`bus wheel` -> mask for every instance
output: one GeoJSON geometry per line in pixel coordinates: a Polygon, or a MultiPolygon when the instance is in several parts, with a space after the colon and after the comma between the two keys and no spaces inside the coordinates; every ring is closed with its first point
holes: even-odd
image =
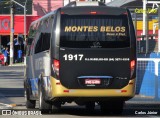
{"type": "Polygon", "coordinates": [[[106,115],[111,114],[111,109],[108,103],[106,102],[100,102],[100,106],[101,112],[104,114],[108,114],[106,115]]]}
{"type": "Polygon", "coordinates": [[[59,102],[53,102],[52,107],[52,113],[56,113],[59,112],[59,111],[61,107],[61,103],[59,102]]]}
{"type": "Polygon", "coordinates": [[[49,102],[45,101],[44,97],[45,98],[44,92],[40,84],[39,89],[39,109],[40,109],[42,113],[49,113],[51,111],[52,107],[52,106],[49,102]]]}
{"type": "Polygon", "coordinates": [[[124,105],[125,102],[123,101],[118,101],[114,103],[114,108],[112,112],[114,114],[118,115],[122,114],[124,105]]]}
{"type": "Polygon", "coordinates": [[[30,100],[28,91],[26,89],[28,88],[25,88],[24,95],[26,104],[26,108],[35,108],[36,102],[36,100],[30,100]]]}
{"type": "Polygon", "coordinates": [[[85,105],[85,107],[88,113],[89,112],[93,112],[95,107],[95,102],[87,102],[85,105]]]}

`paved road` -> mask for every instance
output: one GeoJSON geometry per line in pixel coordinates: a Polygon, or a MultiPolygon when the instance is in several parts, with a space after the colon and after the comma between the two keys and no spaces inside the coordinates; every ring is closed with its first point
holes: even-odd
{"type": "Polygon", "coordinates": [[[5,97],[14,96],[22,96],[23,94],[23,85],[24,71],[24,67],[21,66],[17,67],[11,67],[1,66],[0,69],[0,96],[7,96],[5,97]]]}
{"type": "MultiPolygon", "coordinates": [[[[16,104],[19,106],[14,107],[14,110],[26,110],[25,103],[23,95],[23,67],[0,67],[0,103],[2,102],[4,103],[11,104],[16,104]]],[[[80,107],[76,106],[73,102],[72,104],[65,104],[59,112],[53,114],[53,113],[45,115],[39,116],[27,116],[26,118],[78,118],[82,117],[87,118],[95,117],[96,118],[107,117],[108,115],[101,114],[99,107],[97,105],[94,113],[87,113],[82,105],[82,107],[80,107]]],[[[160,116],[156,115],[152,113],[151,115],[142,114],[149,111],[156,112],[158,112],[160,115],[160,104],[156,103],[152,104],[147,103],[146,105],[145,101],[140,102],[130,101],[126,103],[125,109],[122,115],[118,117],[124,117],[122,116],[131,117],[129,116],[138,117],[138,116],[145,117],[160,117],[160,116]],[[136,116],[136,113],[140,113],[139,115],[137,114],[136,116]]],[[[19,118],[22,116],[5,116],[5,118],[19,118]]],[[[26,117],[24,115],[23,118],[25,118],[26,117]]],[[[38,110],[38,108],[34,109],[37,110],[38,110]]],[[[0,118],[2,117],[4,116],[0,116],[0,118]]]]}

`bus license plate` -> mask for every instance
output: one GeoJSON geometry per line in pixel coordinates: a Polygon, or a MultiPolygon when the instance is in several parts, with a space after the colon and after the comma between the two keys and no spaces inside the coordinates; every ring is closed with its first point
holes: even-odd
{"type": "Polygon", "coordinates": [[[86,85],[91,84],[92,85],[101,84],[101,83],[100,79],[85,79],[85,84],[88,84],[86,85]]]}

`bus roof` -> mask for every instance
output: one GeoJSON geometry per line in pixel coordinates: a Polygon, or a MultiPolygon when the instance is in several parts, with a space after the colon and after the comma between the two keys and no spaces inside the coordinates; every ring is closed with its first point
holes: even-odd
{"type": "Polygon", "coordinates": [[[74,15],[81,15],[85,14],[83,15],[88,15],[92,12],[97,12],[97,16],[98,14],[109,15],[119,15],[127,12],[127,9],[125,8],[116,7],[102,6],[78,6],[74,7],[63,7],[61,8],[61,12],[65,13],[63,14],[74,15]]]}
{"type": "Polygon", "coordinates": [[[64,7],[69,7],[82,6],[106,6],[103,2],[95,1],[75,1],[71,2],[64,7]]]}
{"type": "Polygon", "coordinates": [[[105,6],[104,2],[102,5],[102,2],[71,2],[72,3],[70,3],[67,5],[56,10],[51,12],[36,20],[31,23],[31,26],[36,23],[42,20],[44,20],[49,17],[55,14],[56,11],[61,9],[61,12],[64,12],[64,14],[73,15],[78,15],[82,14],[86,15],[84,14],[88,15],[90,12],[94,12],[94,11],[100,14],[113,15],[118,15],[123,13],[127,11],[127,9],[125,8],[115,7],[105,6]],[[91,4],[89,6],[89,3],[93,3],[91,4]],[[97,3],[98,3],[100,4],[98,5],[97,3]]]}

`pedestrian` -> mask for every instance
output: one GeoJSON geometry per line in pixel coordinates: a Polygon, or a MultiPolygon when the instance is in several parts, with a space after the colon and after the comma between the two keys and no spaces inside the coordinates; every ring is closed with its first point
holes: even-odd
{"type": "Polygon", "coordinates": [[[5,49],[2,44],[1,48],[1,52],[4,54],[5,49]]]}
{"type": "Polygon", "coordinates": [[[17,57],[18,63],[22,62],[22,50],[20,48],[17,53],[18,54],[17,57]]]}
{"type": "Polygon", "coordinates": [[[8,56],[9,52],[8,51],[8,47],[6,47],[3,54],[4,54],[4,62],[7,67],[8,64],[8,56]]]}

